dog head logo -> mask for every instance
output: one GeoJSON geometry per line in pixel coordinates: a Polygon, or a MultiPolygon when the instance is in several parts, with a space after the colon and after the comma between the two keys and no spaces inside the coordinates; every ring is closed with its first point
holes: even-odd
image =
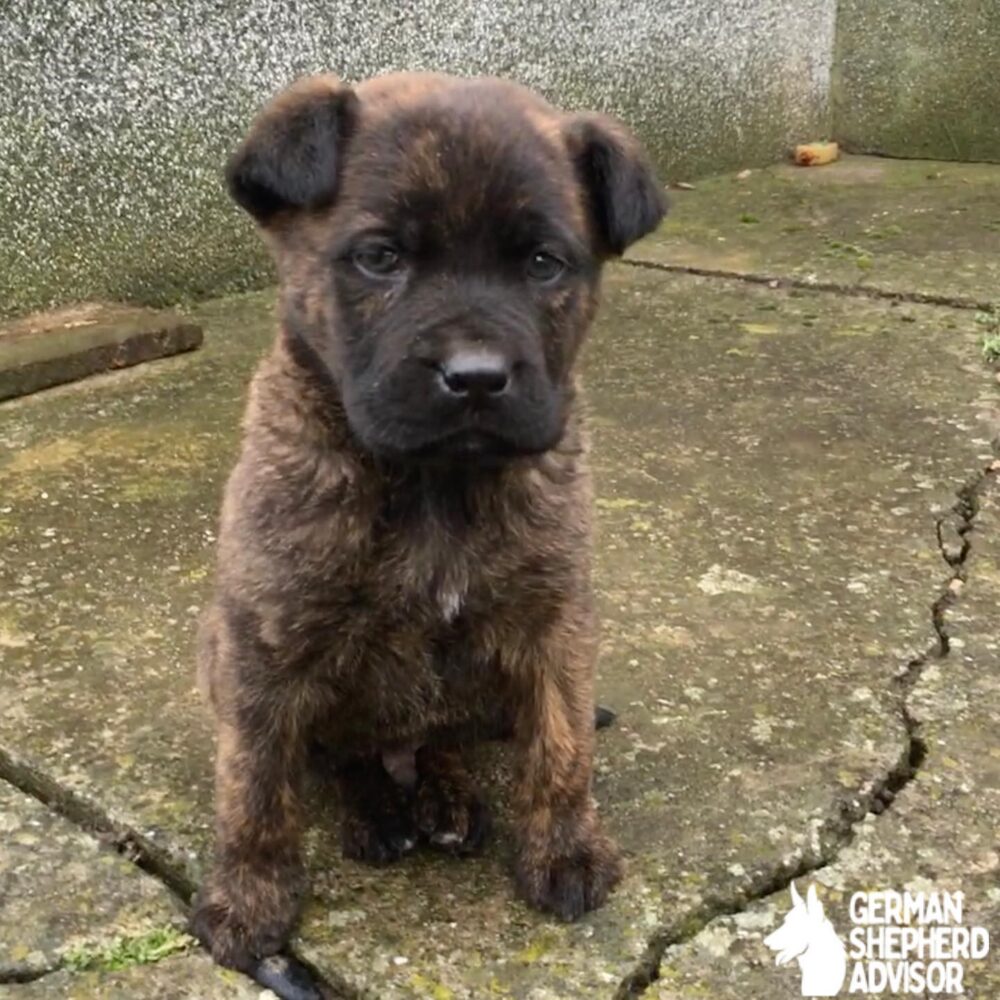
{"type": "Polygon", "coordinates": [[[846,976],[846,949],[830,922],[826,917],[814,884],[810,888],[804,901],[792,882],[791,891],[793,906],[781,926],[763,941],[766,946],[777,953],[776,964],[780,966],[797,959],[802,976],[801,993],[802,997],[830,997],[838,995],[846,976]]]}

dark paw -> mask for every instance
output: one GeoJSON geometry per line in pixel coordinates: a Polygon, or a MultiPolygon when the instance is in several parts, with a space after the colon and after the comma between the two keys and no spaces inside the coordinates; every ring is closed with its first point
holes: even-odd
{"type": "Polygon", "coordinates": [[[374,865],[383,865],[396,861],[415,847],[418,840],[413,793],[393,782],[378,759],[368,759],[346,766],[339,773],[343,812],[341,827],[342,850],[345,857],[374,865]]]}
{"type": "Polygon", "coordinates": [[[522,896],[532,905],[541,910],[552,913],[565,922],[577,920],[585,913],[603,905],[610,892],[622,877],[624,868],[618,851],[612,841],[599,833],[569,853],[543,862],[537,862],[523,856],[518,866],[517,883],[522,896]]]}
{"type": "Polygon", "coordinates": [[[403,813],[389,813],[378,815],[349,814],[344,816],[341,823],[341,843],[344,857],[377,866],[385,865],[396,861],[414,849],[418,840],[417,828],[410,811],[403,813]]]}
{"type": "Polygon", "coordinates": [[[207,949],[218,964],[247,973],[258,964],[262,958],[277,953],[285,944],[290,934],[292,921],[273,920],[251,926],[248,921],[240,918],[231,907],[218,899],[207,898],[203,895],[198,899],[190,922],[191,932],[207,949]]]}
{"type": "Polygon", "coordinates": [[[417,808],[418,826],[422,837],[432,846],[463,856],[477,853],[487,840],[492,825],[490,811],[483,801],[473,792],[457,788],[432,778],[422,782],[418,789],[417,808]]]}
{"type": "Polygon", "coordinates": [[[323,1000],[327,995],[317,978],[306,965],[291,955],[274,955],[260,961],[247,972],[258,984],[269,990],[282,1000],[323,1000]]]}

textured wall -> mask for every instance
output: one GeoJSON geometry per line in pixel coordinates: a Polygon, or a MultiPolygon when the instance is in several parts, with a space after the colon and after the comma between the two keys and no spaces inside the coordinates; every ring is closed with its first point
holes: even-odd
{"type": "Polygon", "coordinates": [[[839,0],[834,97],[836,135],[851,148],[890,155],[966,160],[1000,160],[1000,0],[839,0]]]}
{"type": "Polygon", "coordinates": [[[703,171],[774,160],[794,140],[827,132],[827,98],[835,0],[487,0],[59,0],[0,0],[0,314],[84,298],[123,298],[156,303],[258,283],[268,272],[248,226],[221,194],[218,168],[259,102],[295,76],[326,67],[354,79],[392,68],[430,68],[513,76],[566,105],[613,111],[631,122],[649,144],[666,177],[678,179],[703,171]]]}

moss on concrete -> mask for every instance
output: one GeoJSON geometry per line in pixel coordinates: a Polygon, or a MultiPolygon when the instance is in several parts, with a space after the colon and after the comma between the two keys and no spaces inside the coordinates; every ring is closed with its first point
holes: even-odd
{"type": "Polygon", "coordinates": [[[154,964],[171,956],[188,951],[194,946],[195,942],[191,936],[181,931],[174,924],[153,928],[140,934],[118,935],[111,939],[94,943],[80,943],[67,950],[63,957],[63,966],[73,971],[101,970],[106,971],[117,971],[136,966],[154,964]]]}
{"type": "Polygon", "coordinates": [[[134,965],[119,971],[93,970],[82,972],[58,971],[31,982],[8,985],[0,984],[0,1000],[266,1000],[275,996],[239,974],[213,965],[207,955],[198,952],[171,957],[151,965],[134,965]]]}
{"type": "MultiPolygon", "coordinates": [[[[1000,300],[1000,171],[988,164],[964,164],[849,156],[832,165],[814,168],[779,165],[747,175],[721,175],[700,181],[694,190],[675,192],[672,211],[656,234],[632,247],[628,256],[637,261],[839,286],[903,295],[924,295],[989,304],[1000,300]],[[757,220],[750,225],[743,221],[748,215],[757,220]]],[[[825,325],[819,312],[807,321],[825,325]]]]}
{"type": "MultiPolygon", "coordinates": [[[[121,967],[120,963],[151,959],[159,950],[177,950],[184,936],[178,928],[183,919],[166,888],[120,855],[9,784],[0,784],[0,982],[35,976],[57,967],[121,967]]],[[[0,660],[26,649],[35,639],[35,635],[15,635],[0,621],[0,660]]]]}
{"type": "Polygon", "coordinates": [[[995,0],[897,0],[874,3],[869,0],[839,0],[833,94],[835,136],[853,150],[897,156],[963,160],[1000,160],[1000,74],[1000,7],[995,0]]]}

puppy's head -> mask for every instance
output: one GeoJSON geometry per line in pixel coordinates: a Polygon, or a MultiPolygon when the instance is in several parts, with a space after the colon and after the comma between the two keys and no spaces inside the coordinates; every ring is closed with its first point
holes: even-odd
{"type": "Polygon", "coordinates": [[[599,115],[562,115],[529,91],[506,81],[403,74],[373,79],[353,89],[326,75],[299,81],[267,105],[227,167],[230,193],[263,227],[279,266],[284,326],[337,386],[352,430],[364,447],[378,454],[405,458],[491,461],[548,450],[561,438],[571,392],[573,363],[594,311],[601,263],[653,229],[666,211],[661,188],[635,140],[620,124],[599,115]]]}

